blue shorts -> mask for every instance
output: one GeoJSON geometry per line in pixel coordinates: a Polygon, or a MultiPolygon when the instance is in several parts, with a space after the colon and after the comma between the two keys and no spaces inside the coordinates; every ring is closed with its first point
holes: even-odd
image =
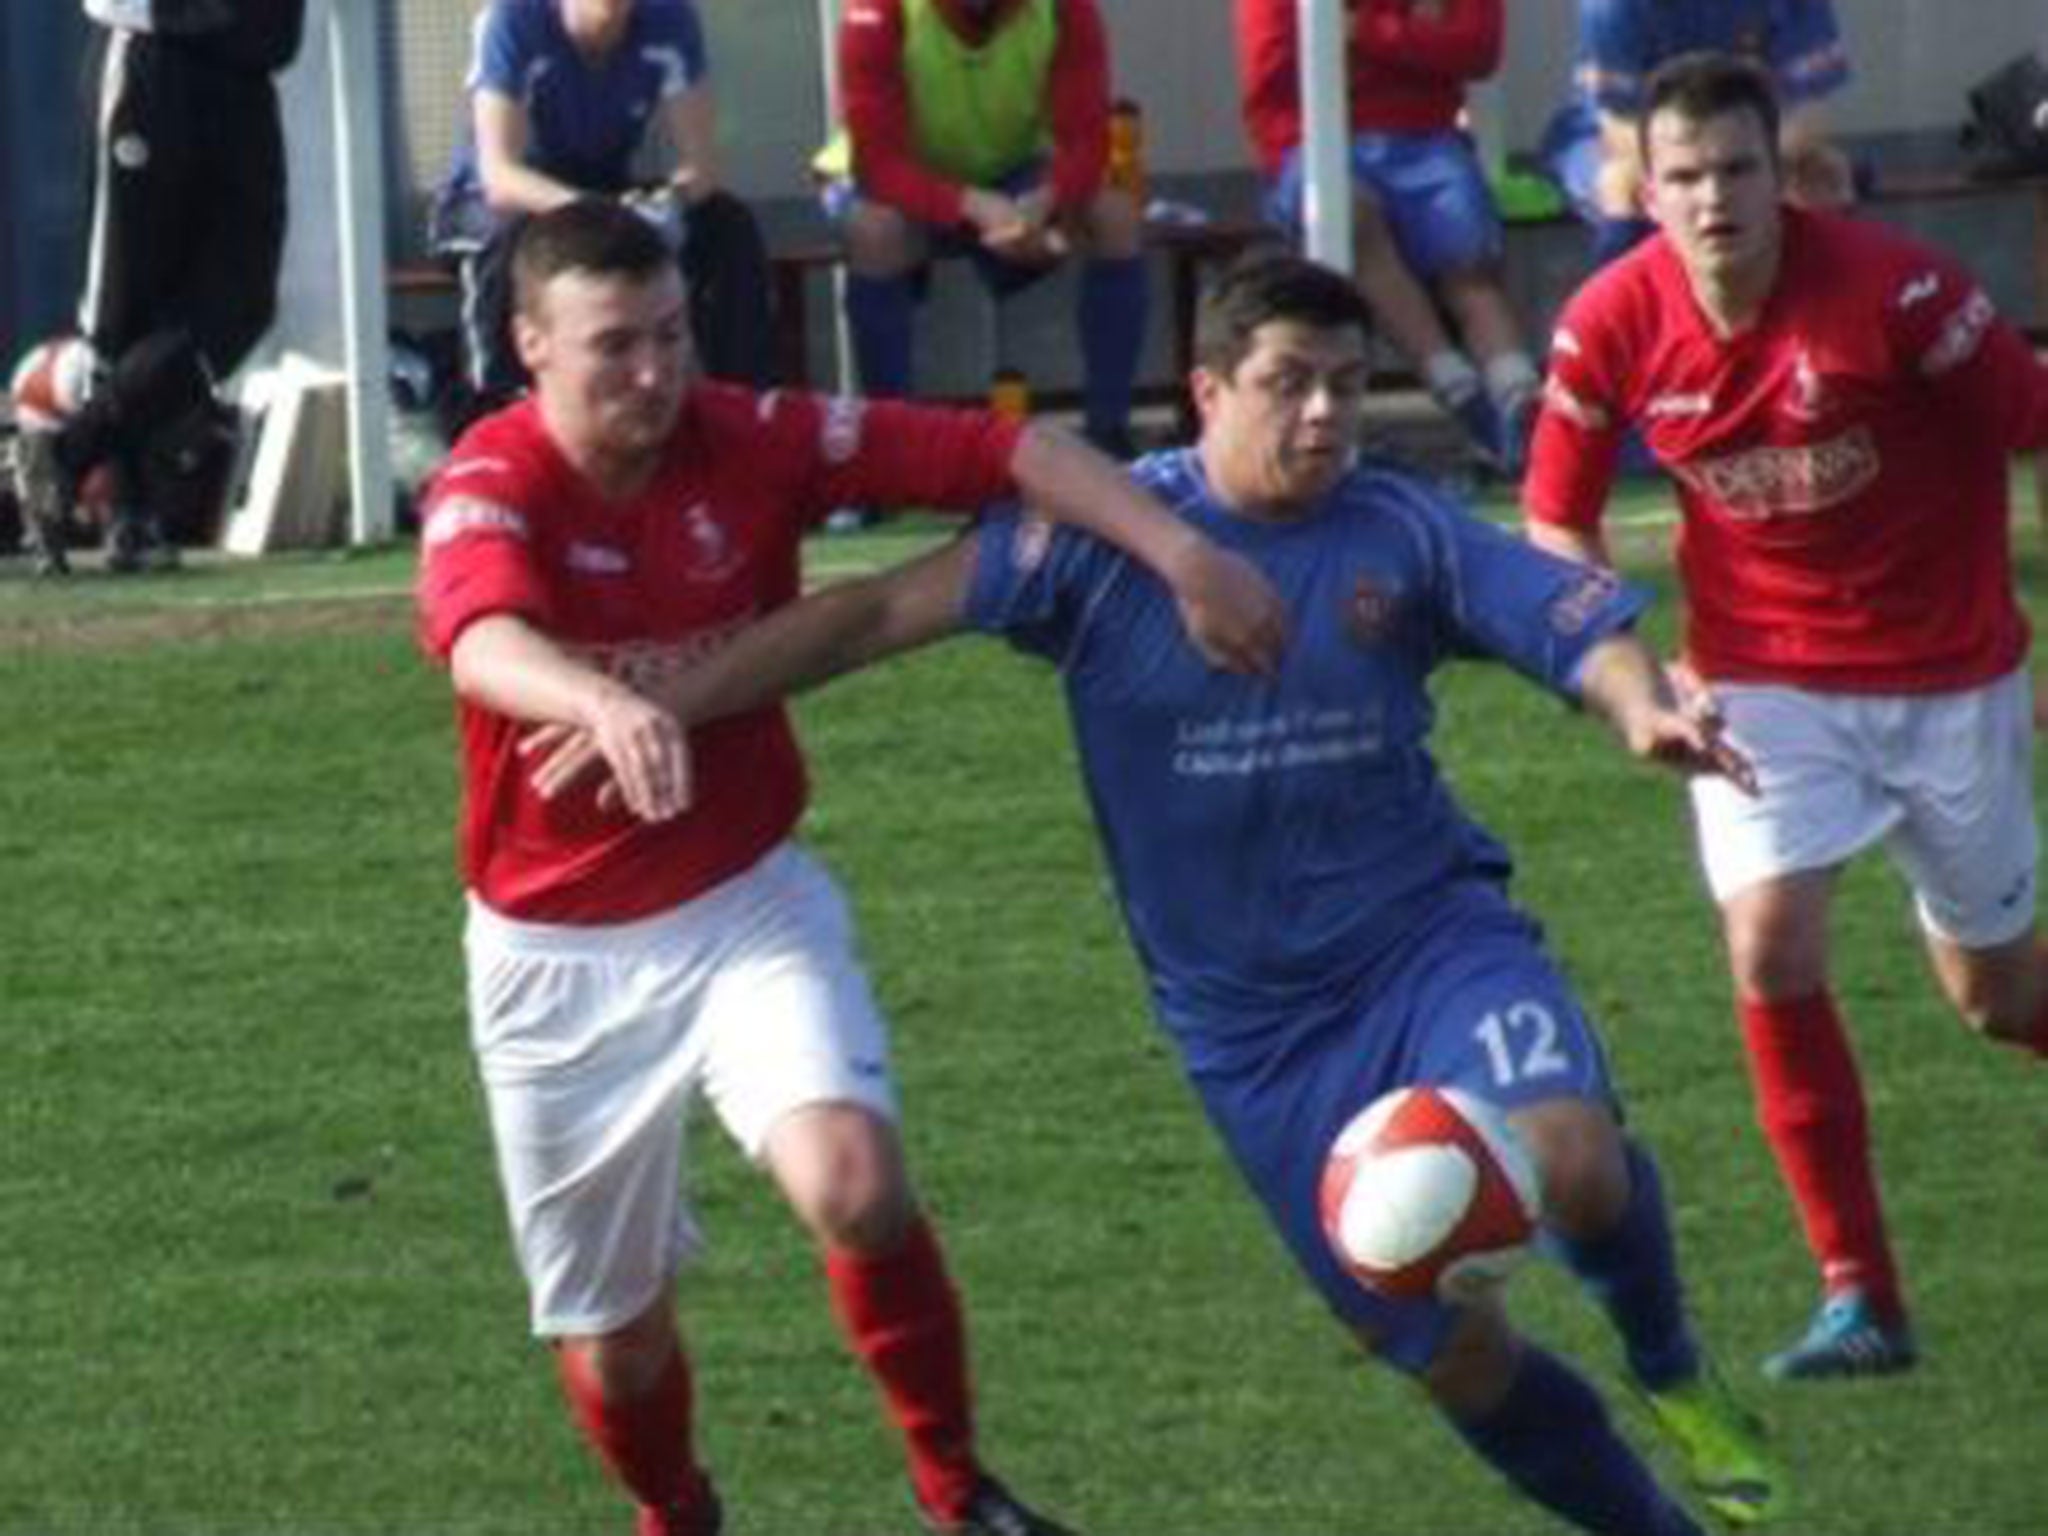
{"type": "Polygon", "coordinates": [[[1548,122],[1537,149],[1537,160],[1542,169],[1562,190],[1576,215],[1587,224],[1598,224],[1605,220],[1597,202],[1597,178],[1604,151],[1597,112],[1584,100],[1576,100],[1559,109],[1548,122]]]}
{"type": "MultiPolygon", "coordinates": [[[[1009,262],[989,251],[970,228],[919,223],[932,253],[965,256],[989,291],[1000,298],[1024,290],[1053,270],[1053,265],[1009,262]]],[[[836,226],[844,223],[862,193],[850,177],[835,176],[823,182],[818,190],[821,209],[836,226]]],[[[1035,157],[989,183],[990,188],[1015,198],[1030,191],[1045,181],[1045,160],[1035,157]]],[[[928,260],[914,270],[912,279],[918,298],[923,299],[930,280],[930,264],[928,260]]]]}
{"type": "MultiPolygon", "coordinates": [[[[1498,212],[1469,140],[1462,133],[1447,131],[1429,134],[1358,134],[1351,142],[1352,180],[1380,205],[1406,264],[1425,279],[1498,260],[1504,247],[1498,212]]],[[[1299,148],[1289,154],[1268,187],[1265,205],[1266,219],[1298,238],[1301,230],[1304,193],[1302,154],[1299,148]]]]}
{"type": "Polygon", "coordinates": [[[1433,1359],[1458,1312],[1437,1301],[1392,1301],[1368,1291],[1342,1268],[1325,1239],[1318,1212],[1318,1189],[1328,1148],[1343,1125],[1370,1101],[1400,1086],[1456,1085],[1509,1110],[1564,1097],[1614,1106],[1604,1053],[1571,988],[1543,950],[1540,929],[1489,882],[1471,881],[1450,890],[1399,953],[1382,960],[1354,1005],[1280,1037],[1259,1058],[1191,1074],[1206,1112],[1301,1269],[1342,1321],[1372,1329],[1380,1355],[1404,1371],[1418,1372],[1433,1359]]]}

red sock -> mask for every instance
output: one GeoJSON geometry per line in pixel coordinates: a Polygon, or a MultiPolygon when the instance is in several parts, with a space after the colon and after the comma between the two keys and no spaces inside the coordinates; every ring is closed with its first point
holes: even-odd
{"type": "Polygon", "coordinates": [[[559,1376],[575,1420],[611,1472],[645,1509],[663,1516],[661,1528],[681,1532],[693,1530],[698,1516],[708,1514],[711,1486],[695,1460],[692,1441],[693,1391],[688,1365],[680,1351],[673,1354],[650,1392],[630,1398],[606,1398],[593,1368],[579,1351],[565,1347],[556,1349],[559,1376]]]}
{"type": "Polygon", "coordinates": [[[837,1248],[827,1252],[825,1263],[834,1311],[850,1344],[877,1382],[889,1412],[906,1440],[913,1488],[925,1510],[943,1520],[962,1515],[978,1482],[964,1323],[959,1300],[947,1274],[941,1251],[929,1224],[920,1218],[894,1250],[874,1256],[837,1248]]]}
{"type": "Polygon", "coordinates": [[[1758,1119],[1800,1215],[1810,1249],[1821,1267],[1824,1287],[1831,1294],[1852,1287],[1861,1288],[1883,1320],[1897,1321],[1904,1315],[1899,1281],[1888,1243],[1870,1150],[1865,1104],[1853,1054],[1830,994],[1824,992],[1783,1001],[1742,1000],[1739,1010],[1756,1098],[1758,1119]]]}

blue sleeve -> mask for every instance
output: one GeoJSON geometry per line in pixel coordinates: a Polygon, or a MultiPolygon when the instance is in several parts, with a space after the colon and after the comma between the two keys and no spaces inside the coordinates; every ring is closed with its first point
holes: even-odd
{"type": "Polygon", "coordinates": [[[645,12],[648,30],[646,43],[664,63],[662,93],[664,98],[680,94],[702,83],[708,74],[708,53],[700,17],[695,7],[683,0],[673,4],[649,6],[645,12]]]}
{"type": "Polygon", "coordinates": [[[968,627],[1003,637],[1016,648],[1066,666],[1073,662],[1093,606],[1128,567],[1120,553],[1082,534],[1026,514],[1016,503],[1005,503],[986,511],[977,526],[977,556],[964,616],[968,627]]]}
{"type": "Polygon", "coordinates": [[[1778,82],[1781,99],[1788,106],[1809,103],[1840,89],[1849,79],[1849,64],[1830,0],[1779,0],[1771,42],[1770,65],[1778,82]]]}
{"type": "Polygon", "coordinates": [[[1578,82],[1581,93],[1602,110],[1620,116],[1633,116],[1639,107],[1644,79],[1653,63],[1653,44],[1643,15],[1641,0],[1583,0],[1580,6],[1578,82]]]}
{"type": "Polygon", "coordinates": [[[1451,649],[1500,661],[1556,692],[1575,699],[1578,695],[1578,674],[1587,652],[1603,639],[1631,627],[1648,605],[1649,592],[1608,571],[1556,557],[1501,529],[1445,503],[1432,524],[1443,544],[1437,567],[1441,623],[1451,649]]]}
{"type": "Polygon", "coordinates": [[[472,55],[466,88],[471,91],[481,89],[517,99],[522,95],[522,80],[530,53],[530,39],[524,36],[518,8],[510,4],[493,4],[477,16],[474,23],[472,55]]]}

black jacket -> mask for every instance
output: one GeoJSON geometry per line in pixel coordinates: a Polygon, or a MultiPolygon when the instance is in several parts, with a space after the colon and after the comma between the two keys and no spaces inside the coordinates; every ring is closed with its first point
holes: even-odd
{"type": "Polygon", "coordinates": [[[222,65],[251,72],[274,73],[286,68],[297,54],[302,40],[305,0],[152,0],[148,7],[150,32],[222,65]]]}

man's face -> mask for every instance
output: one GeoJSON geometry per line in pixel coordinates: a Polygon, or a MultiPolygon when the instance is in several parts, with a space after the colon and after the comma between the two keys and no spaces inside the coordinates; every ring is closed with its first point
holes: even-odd
{"type": "Polygon", "coordinates": [[[519,313],[515,322],[516,341],[547,420],[572,455],[617,460],[657,455],[675,423],[694,366],[682,279],[672,265],[644,277],[569,270],[548,280],[534,314],[519,313]]]}
{"type": "Polygon", "coordinates": [[[1781,177],[1764,124],[1752,111],[1734,110],[1698,122],[1674,111],[1658,111],[1649,120],[1645,137],[1648,209],[1692,275],[1721,281],[1772,267],[1781,232],[1781,177]]]}
{"type": "Polygon", "coordinates": [[[1202,423],[1202,454],[1216,488],[1234,505],[1283,513],[1304,510],[1334,487],[1354,459],[1370,373],[1364,334],[1356,327],[1325,329],[1292,320],[1275,320],[1259,325],[1252,334],[1252,346],[1229,377],[1198,368],[1192,384],[1202,423]]]}

